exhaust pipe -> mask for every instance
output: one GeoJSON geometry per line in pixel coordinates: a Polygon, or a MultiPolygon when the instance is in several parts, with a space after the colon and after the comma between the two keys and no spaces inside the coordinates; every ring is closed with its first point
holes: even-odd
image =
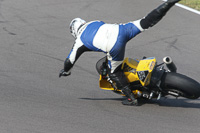
{"type": "Polygon", "coordinates": [[[163,61],[166,65],[170,72],[176,72],[177,70],[177,69],[171,58],[172,57],[167,56],[163,58],[163,61]]]}

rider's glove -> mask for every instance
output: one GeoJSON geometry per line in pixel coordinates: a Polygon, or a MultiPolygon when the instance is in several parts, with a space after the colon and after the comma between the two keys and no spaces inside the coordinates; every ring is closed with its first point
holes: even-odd
{"type": "Polygon", "coordinates": [[[59,78],[62,76],[68,76],[72,73],[70,72],[65,72],[64,69],[62,69],[59,74],[59,78]]]}

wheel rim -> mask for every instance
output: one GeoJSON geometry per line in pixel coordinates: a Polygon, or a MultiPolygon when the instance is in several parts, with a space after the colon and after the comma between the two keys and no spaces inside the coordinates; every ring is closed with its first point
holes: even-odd
{"type": "Polygon", "coordinates": [[[186,96],[184,92],[174,89],[168,89],[166,90],[169,95],[172,95],[176,97],[181,97],[179,96],[185,97],[186,96]]]}
{"type": "Polygon", "coordinates": [[[166,90],[168,94],[176,97],[183,97],[191,99],[196,99],[195,95],[189,95],[186,93],[182,91],[175,89],[168,89],[166,90]],[[175,95],[176,94],[178,95],[175,95]]]}

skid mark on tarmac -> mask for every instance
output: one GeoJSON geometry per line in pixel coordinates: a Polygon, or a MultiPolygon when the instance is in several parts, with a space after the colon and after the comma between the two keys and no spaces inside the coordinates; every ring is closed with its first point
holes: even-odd
{"type": "Polygon", "coordinates": [[[13,35],[17,35],[17,34],[12,32],[6,29],[8,28],[4,27],[3,26],[3,30],[7,32],[8,34],[13,35]]]}

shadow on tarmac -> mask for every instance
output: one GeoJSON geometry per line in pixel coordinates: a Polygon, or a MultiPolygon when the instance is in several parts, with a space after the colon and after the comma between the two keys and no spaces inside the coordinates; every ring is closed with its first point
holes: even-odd
{"type": "MultiPolygon", "coordinates": [[[[200,108],[200,104],[199,99],[194,100],[186,99],[175,99],[163,98],[159,100],[152,99],[154,100],[146,100],[140,99],[138,100],[139,104],[139,106],[146,105],[144,104],[149,104],[161,106],[166,107],[174,107],[189,108],[200,108]]],[[[102,101],[106,100],[110,101],[114,100],[115,101],[121,101],[125,99],[125,97],[121,97],[123,98],[80,98],[78,99],[87,100],[95,100],[93,101],[97,100],[102,101]]]]}

